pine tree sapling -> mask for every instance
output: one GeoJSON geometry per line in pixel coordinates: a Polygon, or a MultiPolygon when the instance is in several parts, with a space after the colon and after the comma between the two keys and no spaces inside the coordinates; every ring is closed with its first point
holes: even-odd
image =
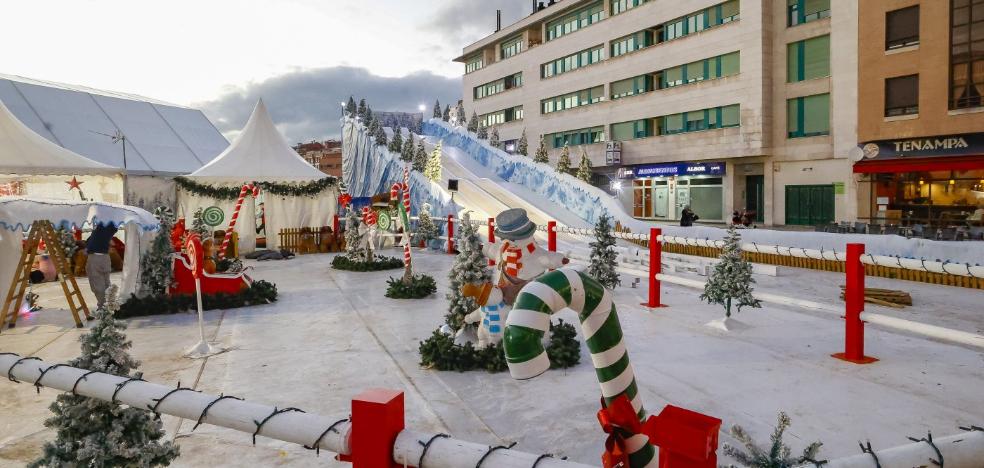
{"type": "Polygon", "coordinates": [[[473,298],[463,295],[461,290],[464,285],[472,283],[483,283],[491,280],[491,272],[488,267],[488,260],[482,251],[482,242],[476,230],[475,226],[471,224],[469,215],[465,213],[462,218],[456,244],[459,253],[455,257],[448,276],[449,280],[449,291],[447,295],[449,306],[445,321],[453,330],[458,331],[464,326],[464,317],[476,309],[478,305],[473,298]]]}
{"type": "Polygon", "coordinates": [[[606,212],[599,217],[594,229],[595,240],[589,244],[591,249],[590,254],[590,264],[587,270],[587,274],[601,283],[607,288],[613,289],[622,283],[616,270],[617,264],[617,253],[614,249],[616,240],[612,233],[611,218],[606,212]]]}
{"type": "Polygon", "coordinates": [[[431,154],[424,171],[424,176],[433,181],[440,182],[442,178],[442,142],[438,142],[431,154]]]}
{"type": "Polygon", "coordinates": [[[477,114],[473,110],[473,113],[468,123],[467,130],[468,132],[477,133],[479,128],[479,122],[477,114]]]}
{"type": "Polygon", "coordinates": [[[535,162],[547,164],[549,161],[548,155],[543,136],[541,136],[540,141],[533,160],[535,162]]]}
{"type": "Polygon", "coordinates": [[[451,109],[449,105],[446,105],[441,118],[445,122],[449,122],[451,117],[450,116],[451,109]]]}
{"type": "Polygon", "coordinates": [[[488,130],[486,126],[482,125],[478,127],[477,134],[477,138],[484,140],[488,140],[488,130]]]}
{"type": "Polygon", "coordinates": [[[586,150],[582,147],[581,157],[576,175],[577,178],[587,183],[591,183],[592,173],[589,159],[586,153],[586,150]]]}
{"type": "Polygon", "coordinates": [[[570,151],[569,146],[565,144],[558,159],[556,170],[559,173],[568,174],[571,172],[571,168],[570,151]]]}
{"type": "Polygon", "coordinates": [[[438,119],[442,118],[441,106],[439,100],[436,100],[433,109],[433,118],[438,119]]]}
{"type": "Polygon", "coordinates": [[[729,433],[744,446],[747,452],[726,442],[723,446],[723,454],[732,458],[743,466],[749,468],[792,468],[816,460],[819,451],[823,444],[819,441],[809,444],[803,451],[802,455],[798,457],[792,457],[790,447],[783,442],[784,431],[792,424],[786,413],[779,411],[777,424],[770,438],[771,443],[767,450],[756,445],[750,436],[740,425],[734,425],[729,433]]]}
{"type": "Polygon", "coordinates": [[[356,116],[357,111],[357,107],[353,97],[351,95],[345,107],[346,116],[351,118],[356,116]]]}
{"type": "Polygon", "coordinates": [[[517,150],[518,154],[520,154],[524,156],[528,156],[528,144],[525,127],[520,138],[517,145],[517,150]]]}
{"type": "Polygon", "coordinates": [[[359,231],[360,221],[359,216],[355,210],[350,207],[346,216],[345,234],[346,250],[346,255],[352,262],[362,262],[366,261],[366,250],[361,245],[362,237],[359,231]]]}
{"type": "Polygon", "coordinates": [[[361,119],[361,121],[365,123],[367,122],[366,117],[366,102],[364,98],[360,99],[357,110],[357,115],[356,113],[357,118],[361,119]]]}
{"type": "Polygon", "coordinates": [[[466,126],[466,115],[465,110],[463,106],[463,101],[459,100],[456,106],[455,111],[455,120],[454,124],[457,126],[466,126]]]}
{"type": "Polygon", "coordinates": [[[401,160],[405,162],[411,162],[415,153],[414,136],[411,132],[405,140],[401,149],[401,160]]]}
{"type": "MultiPolygon", "coordinates": [[[[54,416],[45,421],[45,426],[56,430],[56,439],[45,443],[41,457],[28,465],[32,467],[61,466],[108,467],[113,466],[144,467],[166,466],[179,456],[179,448],[171,442],[162,440],[165,435],[162,422],[145,409],[126,407],[119,404],[63,392],[49,407],[54,416]]],[[[118,289],[115,285],[108,288],[106,304],[93,314],[96,321],[80,339],[82,354],[67,365],[87,370],[128,377],[140,365],[128,352],[132,344],[125,335],[126,324],[113,316],[119,308],[118,289]]]]}
{"type": "Polygon", "coordinates": [[[173,281],[173,258],[174,248],[170,238],[171,229],[173,224],[173,217],[162,214],[159,209],[155,214],[160,224],[160,228],[147,253],[143,254],[140,259],[140,270],[138,294],[140,297],[153,296],[162,296],[167,293],[173,281]]]}
{"type": "Polygon", "coordinates": [[[191,231],[199,234],[202,241],[211,237],[212,232],[211,228],[204,222],[203,215],[204,209],[200,207],[193,213],[193,217],[191,231]]]}
{"type": "Polygon", "coordinates": [[[438,229],[430,215],[431,206],[424,202],[418,215],[418,222],[417,224],[413,242],[418,244],[421,243],[427,244],[431,240],[438,236],[438,229]]]}
{"type": "Polygon", "coordinates": [[[374,116],[371,107],[367,104],[366,108],[365,119],[367,121],[374,119],[374,116]]]}
{"type": "Polygon", "coordinates": [[[490,146],[496,148],[500,148],[500,141],[498,132],[497,127],[493,126],[491,130],[489,141],[490,146]]]}
{"type": "Polygon", "coordinates": [[[394,132],[389,144],[388,148],[391,153],[399,153],[403,148],[403,143],[402,132],[401,127],[398,126],[394,128],[394,132]]]}
{"type": "Polygon", "coordinates": [[[741,237],[734,225],[730,225],[728,230],[719,260],[710,274],[703,293],[699,298],[711,304],[718,304],[725,308],[726,318],[730,318],[732,305],[737,305],[737,312],[741,311],[742,307],[750,307],[757,308],[761,307],[760,302],[752,296],[752,284],[756,283],[752,275],[752,265],[742,257],[741,237]]]}
{"type": "Polygon", "coordinates": [[[424,144],[423,139],[419,139],[412,161],[412,166],[413,170],[423,173],[426,167],[428,156],[424,144]]]}
{"type": "Polygon", "coordinates": [[[376,146],[387,146],[388,138],[382,126],[377,122],[376,129],[374,134],[376,146]]]}

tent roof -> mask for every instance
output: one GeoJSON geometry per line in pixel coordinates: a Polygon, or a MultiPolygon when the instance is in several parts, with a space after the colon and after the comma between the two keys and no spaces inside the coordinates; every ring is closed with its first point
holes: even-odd
{"type": "Polygon", "coordinates": [[[120,170],[89,159],[52,143],[26,126],[12,114],[4,104],[0,101],[0,173],[9,174],[42,175],[107,174],[121,173],[120,170]]]}
{"type": "Polygon", "coordinates": [[[311,181],[329,177],[309,164],[295,152],[276,128],[262,100],[256,104],[251,116],[240,134],[226,150],[210,162],[188,176],[194,178],[204,178],[234,182],[265,181],[271,182],[282,181],[311,181]]]}
{"type": "Polygon", "coordinates": [[[16,197],[0,197],[0,228],[15,231],[25,231],[37,220],[49,220],[57,227],[77,227],[90,226],[97,223],[111,223],[117,226],[128,224],[136,224],[146,231],[159,230],[159,222],[152,214],[138,207],[103,202],[85,201],[56,200],[40,198],[16,197]]]}

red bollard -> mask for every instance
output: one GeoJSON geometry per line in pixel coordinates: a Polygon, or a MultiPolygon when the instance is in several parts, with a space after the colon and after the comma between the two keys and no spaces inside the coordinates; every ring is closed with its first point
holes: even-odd
{"type": "MultiPolygon", "coordinates": [[[[495,241],[495,219],[491,217],[487,221],[488,233],[488,242],[492,245],[495,241]]],[[[496,266],[496,261],[490,258],[488,261],[488,266],[496,266]]]]}
{"type": "Polygon", "coordinates": [[[864,355],[864,324],[860,316],[864,309],[865,271],[864,266],[861,262],[861,257],[865,250],[864,244],[847,244],[846,262],[845,317],[846,324],[845,339],[845,352],[833,354],[835,358],[858,364],[866,364],[878,361],[878,359],[864,355]]]}
{"type": "Polygon", "coordinates": [[[351,411],[352,428],[350,438],[350,455],[337,455],[338,460],[352,462],[353,468],[385,467],[399,467],[394,463],[393,450],[396,438],[405,427],[404,416],[404,393],[395,390],[381,389],[369,389],[352,398],[351,411]]]}
{"type": "Polygon", "coordinates": [[[336,235],[339,231],[339,223],[340,225],[338,213],[337,215],[337,212],[333,217],[332,232],[336,235]]]}
{"type": "Polygon", "coordinates": [[[650,308],[668,307],[661,303],[661,283],[656,275],[661,274],[661,242],[659,239],[661,232],[661,228],[651,228],[649,239],[649,251],[650,255],[649,262],[649,291],[648,302],[640,304],[650,308]]]}
{"type": "Polygon", "coordinates": [[[715,468],[717,464],[718,433],[723,420],[682,408],[668,405],[656,417],[655,431],[650,441],[659,447],[658,467],[663,468],[715,468]]]}
{"type": "Polygon", "coordinates": [[[454,250],[454,215],[448,215],[447,220],[447,234],[448,238],[447,251],[448,254],[453,254],[454,250]]]}
{"type": "Polygon", "coordinates": [[[548,245],[548,250],[551,252],[557,252],[557,230],[556,232],[557,225],[556,221],[548,221],[547,225],[548,245]]]}

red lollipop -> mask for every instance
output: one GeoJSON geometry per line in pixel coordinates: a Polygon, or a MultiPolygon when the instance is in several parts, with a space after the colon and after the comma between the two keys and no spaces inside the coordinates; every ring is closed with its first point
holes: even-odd
{"type": "Polygon", "coordinates": [[[188,236],[186,246],[191,270],[194,278],[199,279],[203,276],[204,260],[204,250],[198,234],[192,234],[188,236]]]}

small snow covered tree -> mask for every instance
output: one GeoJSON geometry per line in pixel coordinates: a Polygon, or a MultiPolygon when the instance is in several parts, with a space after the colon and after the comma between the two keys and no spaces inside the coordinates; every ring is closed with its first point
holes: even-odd
{"type": "Polygon", "coordinates": [[[459,127],[465,125],[466,115],[465,110],[463,106],[463,101],[459,100],[456,106],[455,111],[455,115],[454,124],[459,127]]]}
{"type": "Polygon", "coordinates": [[[488,130],[486,126],[483,125],[478,128],[477,133],[477,138],[481,139],[482,140],[487,140],[488,138],[488,130]]]}
{"type": "Polygon", "coordinates": [[[440,182],[442,177],[442,142],[438,142],[431,154],[427,162],[424,172],[424,176],[433,181],[440,182]]]}
{"type": "Polygon", "coordinates": [[[436,100],[433,109],[433,118],[438,119],[442,118],[442,114],[441,107],[439,100],[436,100]]]}
{"type": "Polygon", "coordinates": [[[350,205],[346,218],[345,233],[346,251],[346,255],[352,262],[363,262],[367,261],[367,250],[361,246],[362,237],[359,232],[359,227],[361,223],[358,213],[350,205]]]}
{"type": "Polygon", "coordinates": [[[451,110],[449,105],[446,105],[441,118],[445,122],[449,122],[450,120],[450,114],[451,110]]]}
{"type": "Polygon", "coordinates": [[[547,164],[549,163],[549,159],[546,147],[545,146],[544,138],[541,135],[540,141],[533,160],[535,162],[547,164]]]}
{"type": "Polygon", "coordinates": [[[423,173],[425,169],[428,160],[428,156],[424,144],[422,137],[418,142],[412,161],[412,166],[413,170],[423,173]]]}
{"type": "Polygon", "coordinates": [[[354,118],[357,114],[357,107],[354,98],[350,96],[345,108],[346,115],[351,118],[354,118]]]}
{"type": "Polygon", "coordinates": [[[752,284],[756,283],[752,275],[752,265],[742,257],[741,237],[734,225],[730,225],[728,230],[724,245],[717,264],[715,264],[706,284],[700,299],[709,303],[723,306],[726,311],[726,318],[731,316],[732,305],[736,303],[738,313],[744,306],[756,308],[761,307],[760,302],[752,296],[752,284]]]}
{"type": "Polygon", "coordinates": [[[365,117],[365,121],[368,121],[374,119],[374,116],[371,107],[367,104],[366,108],[365,117]]]}
{"type": "Polygon", "coordinates": [[[792,457],[790,448],[783,440],[784,432],[791,424],[790,418],[783,412],[779,411],[777,424],[770,438],[771,443],[769,449],[765,450],[755,444],[752,439],[740,425],[733,425],[729,433],[746,447],[747,452],[725,442],[722,452],[727,456],[732,458],[743,466],[749,468],[789,468],[802,465],[809,462],[814,464],[819,451],[823,444],[819,441],[809,444],[803,451],[801,457],[792,457]]]}
{"type": "Polygon", "coordinates": [[[445,318],[446,323],[455,331],[459,330],[464,324],[464,317],[478,307],[473,298],[462,295],[461,290],[462,286],[469,283],[480,283],[490,281],[491,277],[491,272],[488,267],[488,260],[482,252],[482,242],[473,224],[471,224],[469,214],[465,212],[458,226],[458,238],[456,244],[459,253],[455,257],[449,273],[449,291],[447,295],[449,302],[448,313],[445,318]]]}
{"type": "Polygon", "coordinates": [[[160,224],[160,228],[147,253],[143,254],[140,259],[140,281],[138,293],[141,297],[152,296],[160,296],[166,294],[173,281],[173,256],[174,250],[170,237],[171,231],[174,221],[173,214],[167,213],[171,210],[163,210],[161,206],[154,212],[160,224]]]}
{"type": "Polygon", "coordinates": [[[204,209],[200,207],[193,213],[193,217],[191,231],[199,234],[202,241],[211,237],[212,233],[212,229],[204,222],[203,215],[204,209]]]}
{"type": "Polygon", "coordinates": [[[359,102],[356,115],[362,122],[366,122],[366,102],[363,97],[359,102]]]}
{"type": "Polygon", "coordinates": [[[467,128],[467,132],[477,133],[479,129],[479,122],[477,114],[473,110],[473,113],[468,123],[467,128]]]}
{"type": "Polygon", "coordinates": [[[586,150],[582,147],[581,157],[576,175],[577,178],[587,183],[591,183],[592,173],[589,159],[586,153],[586,150]]]}
{"type": "Polygon", "coordinates": [[[518,154],[520,154],[524,156],[528,156],[528,143],[526,133],[525,127],[517,144],[517,150],[518,154]]]}
{"type": "Polygon", "coordinates": [[[403,143],[402,132],[401,128],[398,124],[394,129],[393,137],[390,140],[388,147],[391,153],[400,153],[403,148],[403,143]]]}
{"type": "Polygon", "coordinates": [[[598,219],[594,229],[595,240],[589,244],[591,249],[590,254],[590,264],[587,270],[588,275],[597,280],[607,288],[612,289],[616,286],[621,284],[619,276],[616,271],[617,261],[617,253],[614,249],[616,240],[612,233],[611,217],[607,213],[603,213],[598,219]]]}
{"type": "Polygon", "coordinates": [[[411,162],[415,153],[414,134],[410,133],[407,138],[404,142],[401,151],[401,160],[405,162],[411,162]]]}
{"type": "Polygon", "coordinates": [[[424,202],[418,215],[418,222],[413,242],[418,243],[422,242],[426,245],[431,240],[438,236],[438,229],[430,215],[431,206],[424,202]]]}
{"type": "MultiPolygon", "coordinates": [[[[171,442],[162,440],[165,436],[162,422],[144,408],[134,408],[70,393],[62,393],[49,407],[54,416],[45,421],[45,426],[56,431],[56,439],[44,444],[42,455],[28,466],[35,467],[65,467],[69,466],[106,467],[118,466],[137,467],[168,466],[179,454],[179,448],[171,442]]],[[[125,335],[126,323],[115,319],[114,314],[119,309],[118,288],[114,285],[107,290],[107,302],[93,314],[96,321],[88,331],[80,337],[82,355],[67,364],[83,369],[127,377],[141,364],[128,354],[132,344],[125,335]]]]}
{"type": "Polygon", "coordinates": [[[560,173],[569,174],[571,171],[571,166],[570,153],[569,146],[565,144],[562,150],[557,162],[556,171],[560,173]]]}
{"type": "Polygon", "coordinates": [[[379,124],[377,120],[376,129],[374,133],[375,142],[377,146],[383,146],[383,147],[387,146],[388,138],[381,124],[379,124]]]}
{"type": "Polygon", "coordinates": [[[489,141],[489,145],[495,148],[499,148],[500,146],[499,134],[497,128],[498,127],[493,126],[490,133],[489,141]]]}

